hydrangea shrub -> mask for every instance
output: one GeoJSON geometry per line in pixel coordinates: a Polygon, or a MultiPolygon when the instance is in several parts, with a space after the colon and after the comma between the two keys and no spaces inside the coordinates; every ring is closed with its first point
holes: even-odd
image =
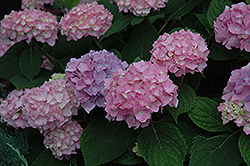
{"type": "Polygon", "coordinates": [[[25,165],[46,165],[50,166],[63,165],[68,166],[75,165],[98,166],[132,165],[175,166],[222,165],[233,166],[250,165],[249,155],[250,151],[249,137],[250,131],[249,80],[250,72],[249,33],[249,1],[227,0],[223,1],[215,0],[113,0],[21,0],[16,3],[7,2],[3,4],[0,25],[0,136],[5,141],[0,144],[0,149],[8,149],[4,155],[14,160],[8,161],[0,161],[0,165],[20,165],[19,161],[25,165]],[[18,143],[27,138],[28,147],[24,155],[18,143]]]}

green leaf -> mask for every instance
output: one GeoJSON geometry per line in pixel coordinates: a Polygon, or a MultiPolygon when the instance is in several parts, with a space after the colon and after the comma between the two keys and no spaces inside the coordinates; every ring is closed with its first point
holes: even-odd
{"type": "Polygon", "coordinates": [[[67,9],[70,10],[74,7],[79,4],[80,0],[64,0],[64,4],[67,9]]]}
{"type": "Polygon", "coordinates": [[[163,120],[155,123],[151,123],[147,128],[143,129],[139,136],[138,137],[138,147],[139,153],[149,165],[160,166],[182,166],[184,161],[187,147],[185,140],[180,132],[177,127],[167,122],[165,121],[167,120],[163,120]]]}
{"type": "Polygon", "coordinates": [[[116,55],[118,58],[119,59],[121,60],[122,59],[122,55],[121,54],[118,50],[114,49],[110,49],[112,50],[109,50],[109,52],[113,52],[115,56],[116,55]]]}
{"type": "Polygon", "coordinates": [[[189,86],[185,84],[184,83],[178,91],[178,97],[177,97],[179,101],[178,106],[177,108],[172,107],[168,107],[169,112],[171,113],[174,118],[175,122],[178,123],[177,119],[179,115],[184,113],[190,111],[193,106],[194,108],[194,105],[196,101],[196,95],[193,89],[189,86]]]}
{"type": "Polygon", "coordinates": [[[69,166],[67,165],[71,162],[70,161],[65,159],[61,160],[55,158],[55,157],[49,149],[46,149],[42,151],[42,152],[37,158],[31,165],[32,166],[69,166]]]}
{"type": "Polygon", "coordinates": [[[250,4],[250,0],[246,0],[246,4],[250,4]]]}
{"type": "Polygon", "coordinates": [[[131,21],[131,24],[132,26],[140,24],[144,19],[146,17],[139,16],[138,17],[134,17],[131,21]]]}
{"type": "Polygon", "coordinates": [[[122,155],[122,154],[126,152],[127,148],[126,144],[126,140],[129,136],[130,131],[127,126],[125,122],[113,122],[109,123],[107,119],[98,118],[93,120],[92,120],[82,133],[80,143],[81,148],[85,162],[85,166],[94,166],[106,163],[111,161],[122,155]]]}
{"type": "Polygon", "coordinates": [[[227,126],[223,125],[221,118],[221,114],[217,109],[217,108],[219,105],[218,103],[206,97],[197,97],[196,104],[195,102],[195,106],[188,114],[188,115],[195,124],[200,127],[208,131],[213,132],[231,132],[231,128],[230,130],[227,126]]]}
{"type": "Polygon", "coordinates": [[[72,41],[67,41],[66,36],[61,36],[57,42],[56,43],[55,47],[54,47],[52,56],[58,59],[67,58],[76,57],[76,58],[81,56],[90,51],[89,50],[89,49],[92,43],[92,38],[88,37],[84,37],[78,40],[79,41],[70,40],[72,41]]]}
{"type": "Polygon", "coordinates": [[[222,43],[218,43],[213,40],[211,46],[211,48],[209,48],[210,52],[208,56],[208,57],[212,59],[217,60],[223,61],[228,60],[238,59],[238,58],[240,54],[240,53],[239,49],[233,48],[230,50],[228,50],[224,45],[223,47],[222,43]]]}
{"type": "Polygon", "coordinates": [[[187,84],[193,88],[195,92],[196,91],[199,89],[201,82],[203,78],[202,74],[197,72],[193,74],[189,73],[188,72],[185,76],[185,81],[187,81],[187,84]]]}
{"type": "Polygon", "coordinates": [[[216,21],[216,18],[221,14],[222,14],[225,9],[225,6],[230,6],[232,3],[228,0],[212,0],[206,14],[211,27],[213,30],[214,21],[216,21]]]}
{"type": "Polygon", "coordinates": [[[53,72],[43,69],[40,70],[42,71],[38,74],[39,75],[35,77],[32,82],[30,81],[20,73],[10,79],[10,81],[17,89],[24,88],[29,88],[41,86],[44,82],[45,81],[49,79],[52,73],[53,72]]]}
{"type": "Polygon", "coordinates": [[[19,66],[20,70],[25,77],[30,81],[32,81],[35,76],[37,76],[40,71],[41,67],[41,61],[42,53],[40,52],[36,49],[30,45],[30,47],[25,49],[21,54],[20,57],[19,66]]]}
{"type": "Polygon", "coordinates": [[[230,166],[234,166],[238,165],[242,161],[237,145],[237,134],[233,134],[231,135],[220,135],[210,138],[206,138],[202,136],[197,136],[195,139],[194,144],[191,151],[191,155],[190,166],[223,166],[221,165],[230,166]]]}
{"type": "Polygon", "coordinates": [[[208,19],[206,15],[204,14],[195,14],[195,15],[203,26],[207,29],[207,31],[211,33],[212,32],[210,24],[208,19]]]}
{"type": "Polygon", "coordinates": [[[248,164],[246,165],[250,165],[250,136],[245,134],[244,131],[239,138],[238,144],[239,150],[241,154],[241,155],[246,163],[248,164]]]}
{"type": "Polygon", "coordinates": [[[120,18],[112,24],[112,25],[107,31],[100,39],[99,42],[103,40],[105,38],[122,30],[128,26],[130,22],[134,17],[133,15],[126,15],[120,18]]]}
{"type": "Polygon", "coordinates": [[[114,159],[114,163],[122,164],[125,165],[129,165],[129,166],[138,164],[143,162],[144,161],[142,157],[139,157],[134,154],[128,152],[124,154],[120,157],[115,160],[114,159]]]}
{"type": "Polygon", "coordinates": [[[144,21],[137,26],[135,28],[131,34],[128,41],[125,45],[124,48],[121,53],[123,58],[123,60],[125,60],[129,63],[133,62],[136,57],[139,57],[144,60],[149,60],[151,55],[150,52],[150,51],[153,47],[152,46],[154,42],[158,37],[158,34],[155,28],[153,27],[148,19],[144,19],[144,21]]]}
{"type": "Polygon", "coordinates": [[[121,12],[119,12],[118,6],[114,3],[110,3],[110,0],[99,0],[98,3],[98,4],[102,4],[105,8],[106,9],[110,11],[112,13],[113,17],[113,22],[117,21],[117,20],[123,16],[121,12]]]}
{"type": "Polygon", "coordinates": [[[28,44],[24,42],[20,42],[15,44],[0,58],[0,75],[3,79],[4,78],[10,79],[22,72],[19,69],[19,65],[20,57],[21,53],[28,47],[28,44]]]}
{"type": "Polygon", "coordinates": [[[173,3],[171,4],[172,8],[170,17],[169,17],[167,22],[172,19],[177,19],[187,14],[188,13],[198,5],[204,1],[205,0],[189,0],[186,4],[185,1],[181,0],[176,0],[171,2],[173,3]]]}

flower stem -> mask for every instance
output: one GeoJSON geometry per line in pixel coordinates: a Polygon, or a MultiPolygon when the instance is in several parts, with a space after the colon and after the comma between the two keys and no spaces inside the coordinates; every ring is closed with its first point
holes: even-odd
{"type": "Polygon", "coordinates": [[[64,14],[66,13],[66,12],[63,7],[60,3],[59,0],[56,0],[56,1],[64,14]]]}

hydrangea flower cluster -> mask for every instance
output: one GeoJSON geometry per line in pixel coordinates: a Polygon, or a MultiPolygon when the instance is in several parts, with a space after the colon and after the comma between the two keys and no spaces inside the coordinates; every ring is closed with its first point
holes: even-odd
{"type": "Polygon", "coordinates": [[[66,86],[66,81],[62,78],[53,80],[47,82],[45,81],[43,85],[39,87],[35,87],[31,89],[25,89],[25,94],[23,98],[23,107],[22,111],[23,115],[27,118],[29,125],[34,128],[38,128],[41,133],[45,130],[51,129],[52,130],[57,127],[61,127],[63,124],[71,119],[73,115],[77,115],[77,110],[79,103],[75,97],[71,92],[66,86]]]}
{"type": "Polygon", "coordinates": [[[0,36],[0,57],[2,57],[7,51],[11,46],[15,44],[15,42],[12,42],[4,43],[4,41],[0,36]]]}
{"type": "Polygon", "coordinates": [[[244,2],[240,2],[240,3],[232,5],[231,8],[227,6],[225,8],[224,12],[217,18],[215,24],[214,22],[215,39],[218,43],[222,42],[222,44],[226,46],[227,49],[231,49],[231,47],[234,47],[242,49],[241,50],[245,49],[246,51],[250,52],[250,30],[249,32],[250,26],[250,16],[249,18],[250,12],[250,5],[246,5],[244,2]]]}
{"type": "Polygon", "coordinates": [[[151,117],[151,113],[158,112],[159,108],[168,105],[172,107],[177,107],[178,103],[177,95],[177,86],[170,80],[165,68],[159,66],[150,62],[141,61],[131,64],[126,71],[120,69],[112,74],[111,78],[107,78],[105,81],[105,86],[104,91],[106,102],[107,102],[105,110],[107,114],[106,118],[119,121],[124,120],[126,121],[129,127],[133,127],[137,128],[140,126],[145,127],[149,124],[149,120],[151,117]]]}
{"type": "Polygon", "coordinates": [[[207,57],[209,53],[207,46],[204,39],[198,33],[194,33],[189,30],[185,31],[183,29],[178,32],[176,30],[174,33],[170,34],[165,33],[158,38],[153,44],[153,48],[150,52],[152,53],[151,60],[159,65],[168,67],[167,68],[169,72],[176,74],[174,75],[178,77],[186,74],[184,73],[189,73],[194,74],[194,72],[202,72],[205,67],[207,66],[206,62],[208,59],[207,57]]]}
{"type": "Polygon", "coordinates": [[[63,159],[63,157],[67,158],[68,160],[71,156],[71,154],[76,154],[76,148],[80,149],[80,137],[83,130],[79,123],[78,123],[75,121],[68,121],[60,127],[52,130],[46,130],[44,133],[44,143],[45,147],[50,149],[55,157],[61,160],[63,159]]]}
{"type": "Polygon", "coordinates": [[[23,11],[15,12],[17,11],[12,11],[9,15],[5,15],[4,19],[1,22],[1,33],[4,37],[4,41],[9,41],[19,42],[23,40],[25,40],[29,43],[33,37],[35,39],[39,42],[46,43],[47,43],[51,46],[54,46],[55,42],[55,41],[58,37],[57,36],[59,25],[57,21],[56,16],[53,16],[51,13],[34,9],[28,10],[30,9],[24,9],[23,11]]]}
{"type": "Polygon", "coordinates": [[[22,0],[21,10],[22,9],[26,9],[24,8],[33,9],[33,8],[40,9],[44,9],[44,5],[46,4],[50,4],[52,7],[54,0],[22,0]]]}
{"type": "Polygon", "coordinates": [[[2,121],[6,122],[7,124],[12,126],[16,128],[20,128],[18,127],[24,128],[29,127],[29,125],[22,113],[22,98],[24,94],[24,90],[22,89],[18,89],[20,90],[14,90],[8,94],[7,98],[5,100],[1,100],[0,98],[0,114],[2,121]]]}
{"type": "Polygon", "coordinates": [[[111,76],[112,72],[116,72],[119,68],[123,70],[127,67],[127,63],[120,60],[114,54],[109,52],[105,50],[98,51],[92,51],[82,56],[79,59],[73,58],[67,64],[65,71],[66,75],[65,78],[67,85],[74,93],[76,97],[80,102],[82,107],[89,113],[96,105],[100,107],[105,107],[104,98],[104,94],[103,90],[104,86],[104,80],[111,76]]]}
{"type": "Polygon", "coordinates": [[[62,35],[66,35],[68,41],[72,39],[76,41],[84,36],[84,37],[89,36],[93,36],[98,38],[101,36],[111,27],[112,23],[113,16],[109,11],[105,9],[103,5],[98,5],[96,1],[92,2],[93,3],[80,4],[73,8],[66,14],[62,17],[59,24],[60,24],[61,32],[62,35]]]}
{"type": "Polygon", "coordinates": [[[42,63],[41,68],[44,68],[51,71],[52,69],[53,71],[54,65],[47,57],[43,55],[41,59],[42,59],[42,63]]]}
{"type": "Polygon", "coordinates": [[[224,89],[222,99],[226,101],[225,102],[220,104],[219,108],[218,106],[218,111],[222,112],[222,116],[223,124],[225,124],[233,119],[237,126],[244,126],[243,130],[244,130],[246,134],[250,134],[250,80],[250,62],[248,65],[236,70],[232,71],[230,79],[228,81],[227,85],[224,89]]]}
{"type": "Polygon", "coordinates": [[[123,11],[127,13],[128,11],[132,12],[135,16],[147,16],[150,12],[151,9],[158,10],[165,7],[165,3],[169,1],[170,0],[115,0],[119,9],[120,12],[123,11]]]}

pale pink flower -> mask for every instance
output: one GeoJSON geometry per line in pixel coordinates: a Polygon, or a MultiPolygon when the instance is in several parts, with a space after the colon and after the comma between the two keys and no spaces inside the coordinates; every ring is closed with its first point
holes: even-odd
{"type": "Polygon", "coordinates": [[[7,51],[11,46],[15,44],[15,42],[4,43],[4,41],[0,36],[0,57],[2,57],[7,51]]]}
{"type": "Polygon", "coordinates": [[[189,30],[186,31],[182,29],[178,33],[177,31],[171,34],[164,33],[155,41],[153,45],[153,49],[150,51],[152,55],[151,57],[151,61],[158,64],[162,66],[166,66],[168,71],[175,74],[178,77],[186,74],[184,73],[189,73],[194,74],[194,72],[202,72],[205,67],[207,66],[206,62],[208,59],[207,57],[209,53],[207,46],[204,39],[198,33],[194,33],[189,30]]]}
{"type": "Polygon", "coordinates": [[[161,108],[167,104],[172,107],[177,107],[178,103],[177,95],[177,86],[170,80],[165,68],[157,65],[150,62],[141,61],[131,64],[126,71],[120,69],[112,74],[111,78],[106,78],[105,83],[104,94],[106,102],[107,102],[105,110],[107,114],[106,118],[119,121],[125,120],[129,127],[133,127],[138,128],[139,126],[144,127],[148,125],[151,118],[151,114],[159,111],[159,107],[161,108]]]}
{"type": "Polygon", "coordinates": [[[111,27],[112,23],[113,15],[106,9],[105,9],[103,5],[98,5],[96,1],[92,2],[93,3],[80,4],[73,8],[61,18],[60,25],[61,33],[62,35],[66,35],[68,41],[73,39],[73,40],[77,41],[79,39],[83,37],[89,36],[93,36],[98,38],[101,36],[111,27]]]}
{"type": "Polygon", "coordinates": [[[136,16],[145,16],[149,14],[151,9],[158,10],[161,8],[163,8],[167,5],[164,4],[166,3],[170,0],[115,0],[119,9],[120,13],[122,11],[127,12],[125,13],[131,12],[136,16]]]}
{"type": "Polygon", "coordinates": [[[225,102],[220,104],[219,108],[218,106],[218,111],[222,112],[222,116],[223,124],[225,124],[230,121],[234,120],[237,126],[244,126],[244,130],[246,134],[250,134],[250,63],[240,69],[237,69],[233,71],[232,70],[231,76],[228,81],[227,85],[224,89],[222,99],[226,101],[225,102]]]}
{"type": "Polygon", "coordinates": [[[44,9],[44,5],[46,4],[50,4],[52,7],[54,0],[22,0],[22,3],[21,8],[24,9],[26,8],[31,9],[35,8],[38,9],[44,9]]]}
{"type": "Polygon", "coordinates": [[[30,89],[25,89],[25,95],[23,98],[23,105],[24,105],[22,110],[23,114],[26,118],[31,127],[40,129],[41,134],[45,130],[51,129],[52,130],[57,127],[61,127],[65,123],[71,119],[73,115],[77,115],[78,108],[79,104],[75,96],[71,93],[70,89],[66,87],[66,81],[60,77],[49,81],[45,81],[43,85],[39,87],[35,87],[30,89]]]}
{"type": "Polygon", "coordinates": [[[216,42],[221,43],[226,46],[227,49],[231,49],[231,47],[241,48],[239,49],[241,50],[245,50],[249,52],[250,52],[250,5],[246,5],[244,2],[240,2],[240,3],[232,5],[231,8],[227,6],[225,8],[224,12],[218,17],[214,23],[214,27],[215,37],[216,42]]]}
{"type": "Polygon", "coordinates": [[[92,51],[82,56],[79,59],[73,58],[68,63],[65,70],[66,75],[65,80],[67,81],[67,85],[74,93],[77,98],[80,102],[82,107],[89,113],[96,105],[100,107],[105,107],[103,92],[104,84],[105,79],[111,76],[112,72],[117,71],[120,67],[123,71],[127,67],[127,63],[120,60],[114,54],[109,52],[105,50],[98,51],[92,51]]]}
{"type": "Polygon", "coordinates": [[[24,11],[18,11],[20,12],[12,11],[9,15],[5,15],[4,19],[2,20],[1,21],[1,34],[4,38],[4,42],[8,43],[9,41],[19,42],[23,40],[25,40],[29,43],[33,38],[37,40],[38,42],[47,43],[51,46],[54,46],[55,42],[55,41],[58,37],[57,36],[58,28],[59,26],[55,15],[54,17],[51,13],[39,10],[34,9],[28,10],[30,9],[24,9],[24,11]]]}
{"type": "Polygon", "coordinates": [[[42,58],[42,63],[41,68],[44,68],[51,71],[52,69],[53,71],[54,65],[47,57],[43,55],[42,58]]]}
{"type": "Polygon", "coordinates": [[[22,99],[24,95],[25,91],[22,89],[18,89],[20,90],[14,90],[8,94],[7,98],[3,100],[0,99],[0,112],[1,120],[9,125],[10,125],[16,128],[16,129],[20,127],[23,128],[29,127],[29,125],[25,117],[23,116],[22,111],[23,104],[22,99]]]}
{"type": "Polygon", "coordinates": [[[80,124],[75,121],[69,121],[59,127],[57,127],[51,130],[52,129],[45,130],[43,134],[45,136],[43,144],[44,142],[45,147],[50,149],[55,157],[61,160],[62,160],[64,156],[67,160],[68,159],[70,158],[72,154],[77,154],[76,149],[79,149],[80,147],[80,137],[82,133],[83,129],[80,125],[80,124]]]}

